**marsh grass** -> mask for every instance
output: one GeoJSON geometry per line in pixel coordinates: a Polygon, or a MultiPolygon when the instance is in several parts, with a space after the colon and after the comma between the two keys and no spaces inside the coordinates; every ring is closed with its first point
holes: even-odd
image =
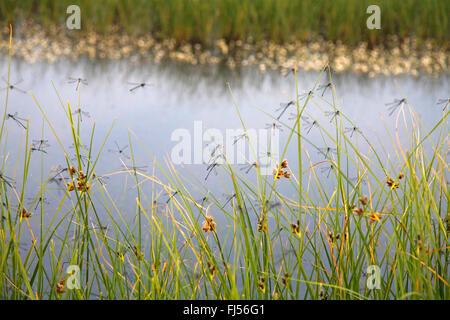
{"type": "MultiPolygon", "coordinates": [[[[3,155],[2,173],[22,178],[9,186],[4,179],[0,181],[2,219],[0,226],[0,298],[6,299],[339,299],[449,299],[449,228],[448,151],[449,141],[448,110],[442,111],[442,118],[426,133],[409,101],[395,113],[395,131],[390,142],[384,140],[382,152],[361,131],[350,137],[344,128],[358,125],[347,117],[337,102],[335,89],[332,84],[330,101],[323,97],[301,99],[294,97],[296,112],[293,125],[269,115],[289,132],[281,153],[279,168],[289,173],[290,177],[263,176],[258,165],[252,168],[253,178],[226,162],[218,170],[231,195],[226,203],[220,195],[210,193],[199,177],[182,176],[170,161],[162,165],[130,129],[128,139],[131,165],[107,175],[122,178],[123,200],[113,199],[106,184],[98,183],[97,171],[100,155],[105,152],[110,129],[97,153],[92,152],[96,124],[92,126],[89,144],[81,144],[80,126],[88,126],[72,110],[79,108],[63,103],[55,87],[55,93],[65,114],[76,155],[73,160],[35,95],[31,94],[44,119],[42,140],[47,126],[66,156],[66,165],[70,174],[66,181],[66,189],[60,196],[48,187],[49,179],[43,172],[44,155],[40,153],[41,161],[39,197],[50,198],[57,204],[51,211],[44,201],[30,217],[23,214],[23,209],[30,210],[23,201],[30,171],[29,121],[21,154],[7,156],[8,131],[4,124],[9,103],[7,91],[0,137],[3,155]],[[336,152],[315,164],[311,155],[321,149],[311,143],[299,119],[309,115],[310,108],[317,108],[324,112],[342,110],[331,121],[315,128],[325,140],[334,143],[336,152]],[[65,285],[69,278],[65,270],[69,264],[81,267],[81,290],[68,290],[65,285]],[[365,271],[370,264],[381,267],[380,290],[368,290],[365,271]],[[137,170],[134,153],[138,147],[146,151],[154,167],[146,172],[137,170]],[[123,210],[126,191],[130,186],[134,194],[133,215],[131,223],[123,210]],[[279,192],[279,183],[289,183],[296,192],[289,197],[279,192]],[[289,145],[295,146],[297,159],[284,160],[289,145]],[[324,164],[330,167],[329,179],[317,172],[324,164]],[[101,212],[108,217],[107,227],[102,223],[101,212]],[[24,238],[30,238],[33,242],[23,248],[24,238]],[[402,141],[399,132],[404,132],[408,140],[402,141]],[[364,154],[362,144],[370,151],[364,154]],[[197,201],[199,190],[204,195],[197,201]]],[[[230,88],[237,115],[246,134],[246,119],[242,118],[230,88]]],[[[333,83],[331,75],[324,70],[320,76],[333,83]]],[[[294,71],[297,93],[301,85],[294,71]]],[[[312,89],[317,90],[320,77],[312,89]]]]}
{"type": "Polygon", "coordinates": [[[17,23],[24,19],[30,19],[45,26],[51,31],[53,25],[65,25],[67,6],[75,4],[80,6],[82,17],[82,29],[107,33],[116,27],[130,34],[151,34],[162,39],[172,38],[180,42],[200,43],[208,45],[218,39],[247,41],[250,36],[254,40],[266,40],[278,43],[313,40],[319,37],[335,42],[340,41],[345,44],[354,45],[362,41],[375,45],[385,42],[389,35],[396,35],[399,39],[412,38],[419,40],[432,39],[439,41],[449,41],[449,2],[444,0],[421,1],[383,0],[376,1],[362,0],[293,0],[289,1],[269,0],[211,0],[207,1],[189,0],[167,0],[163,1],[151,0],[120,0],[96,2],[85,0],[23,0],[19,1],[5,0],[0,3],[0,19],[9,23],[17,23]],[[382,30],[367,30],[366,25],[367,16],[366,8],[373,3],[381,7],[382,30]]]}

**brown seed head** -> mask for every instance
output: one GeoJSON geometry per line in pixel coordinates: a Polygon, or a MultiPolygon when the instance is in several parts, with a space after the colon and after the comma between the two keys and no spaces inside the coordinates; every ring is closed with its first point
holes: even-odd
{"type": "Polygon", "coordinates": [[[267,232],[267,220],[265,214],[262,214],[258,221],[258,229],[257,227],[258,232],[267,232]]]}
{"type": "Polygon", "coordinates": [[[60,294],[64,293],[65,283],[65,281],[67,280],[63,279],[56,285],[56,291],[59,295],[60,294]]]}
{"type": "Polygon", "coordinates": [[[366,206],[368,202],[368,198],[366,197],[362,198],[359,198],[359,202],[362,206],[366,206]]]}
{"type": "Polygon", "coordinates": [[[202,226],[202,230],[205,232],[215,231],[215,228],[216,224],[211,216],[206,216],[205,219],[207,219],[203,222],[202,226]]]}
{"type": "Polygon", "coordinates": [[[381,217],[381,214],[377,212],[372,212],[368,214],[368,218],[369,217],[371,221],[369,222],[372,224],[377,221],[380,221],[381,217]]]}
{"type": "Polygon", "coordinates": [[[297,235],[300,236],[301,234],[300,229],[300,225],[299,227],[300,223],[298,219],[296,224],[292,223],[291,226],[293,231],[292,232],[292,233],[297,235]]]}
{"type": "Polygon", "coordinates": [[[276,170],[278,169],[273,169],[273,175],[277,178],[275,179],[279,179],[284,175],[284,171],[282,169],[276,170]]]}
{"type": "Polygon", "coordinates": [[[216,269],[215,265],[209,262],[207,263],[209,272],[211,277],[214,277],[216,269]]]}
{"type": "Polygon", "coordinates": [[[74,186],[72,182],[68,183],[67,184],[67,191],[69,192],[74,190],[74,186]]]}
{"type": "Polygon", "coordinates": [[[264,292],[265,290],[265,280],[266,279],[262,278],[258,281],[258,286],[260,290],[264,292]]]}
{"type": "Polygon", "coordinates": [[[394,179],[389,178],[386,182],[387,185],[392,189],[398,188],[399,186],[400,185],[393,180],[394,179]]]}
{"type": "Polygon", "coordinates": [[[289,276],[288,272],[287,274],[286,272],[282,278],[282,283],[284,286],[288,286],[289,284],[289,279],[288,281],[289,276]]]}
{"type": "Polygon", "coordinates": [[[31,213],[27,210],[24,208],[22,208],[21,213],[21,217],[26,219],[31,217],[31,213]]]}

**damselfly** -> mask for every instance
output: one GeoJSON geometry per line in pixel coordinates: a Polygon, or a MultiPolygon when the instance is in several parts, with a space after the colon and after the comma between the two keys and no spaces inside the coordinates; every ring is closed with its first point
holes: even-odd
{"type": "Polygon", "coordinates": [[[130,159],[130,157],[123,152],[128,148],[128,145],[125,146],[121,148],[115,140],[115,143],[116,149],[110,149],[107,151],[114,153],[116,153],[122,156],[122,154],[125,158],[130,159]]]}
{"type": "Polygon", "coordinates": [[[403,99],[394,99],[394,101],[390,103],[385,104],[387,107],[388,105],[389,116],[393,116],[392,115],[399,107],[403,106],[403,104],[408,100],[405,98],[401,98],[403,99]]]}
{"type": "Polygon", "coordinates": [[[81,123],[82,121],[82,116],[84,116],[88,118],[90,118],[90,116],[89,112],[83,110],[79,108],[77,109],[73,112],[72,111],[72,115],[76,115],[78,114],[80,118],[81,123]]]}
{"type": "Polygon", "coordinates": [[[33,152],[36,151],[44,153],[48,153],[43,149],[50,146],[48,143],[48,140],[33,140],[31,147],[31,151],[33,152]]]}
{"type": "Polygon", "coordinates": [[[439,99],[437,102],[438,105],[444,105],[443,110],[444,111],[450,103],[450,98],[446,98],[448,99],[439,99]]]}
{"type": "Polygon", "coordinates": [[[148,166],[144,165],[140,166],[136,166],[132,164],[122,164],[123,168],[124,168],[128,171],[130,171],[134,173],[139,172],[146,172],[148,168],[148,166]]]}
{"type": "Polygon", "coordinates": [[[30,197],[28,198],[29,202],[29,205],[32,205],[36,200],[36,206],[35,204],[34,210],[36,210],[38,206],[44,204],[48,205],[49,203],[44,196],[38,195],[38,197],[30,197]]]}
{"type": "Polygon", "coordinates": [[[36,140],[32,140],[32,145],[37,148],[43,148],[50,147],[50,143],[49,145],[48,140],[40,139],[36,140]]]}
{"type": "Polygon", "coordinates": [[[327,178],[328,178],[332,170],[334,170],[334,165],[332,164],[330,165],[325,166],[327,167],[323,167],[320,169],[322,173],[327,173],[327,178]]]}
{"type": "Polygon", "coordinates": [[[6,176],[0,171],[0,181],[4,182],[5,184],[11,188],[13,187],[13,180],[10,178],[6,176]]]}
{"type": "Polygon", "coordinates": [[[318,127],[318,122],[315,120],[313,120],[305,116],[302,116],[301,119],[303,120],[305,129],[307,130],[307,134],[309,134],[309,133],[313,127],[318,127]]]}
{"type": "Polygon", "coordinates": [[[222,207],[223,208],[232,200],[236,198],[236,193],[234,193],[230,195],[226,194],[223,195],[226,197],[226,201],[222,207]]]}
{"type": "Polygon", "coordinates": [[[208,165],[206,171],[207,169],[207,174],[205,178],[205,182],[213,171],[214,175],[217,175],[217,167],[221,166],[219,165],[221,164],[215,161],[214,162],[208,165]]]}
{"type": "Polygon", "coordinates": [[[239,170],[241,171],[245,171],[246,174],[248,174],[252,168],[258,168],[258,164],[257,162],[253,162],[253,163],[246,164],[239,170]]]}
{"type": "Polygon", "coordinates": [[[178,189],[177,191],[173,192],[170,196],[166,202],[167,205],[173,198],[174,197],[179,193],[178,189]]]}
{"type": "Polygon", "coordinates": [[[329,117],[330,117],[330,122],[331,122],[336,118],[340,116],[341,114],[339,110],[334,110],[336,111],[329,111],[324,113],[329,117]]]}
{"type": "Polygon", "coordinates": [[[204,204],[208,203],[209,199],[208,201],[208,196],[205,196],[200,199],[194,200],[196,204],[200,204],[200,206],[204,206],[204,204]]]}
{"type": "Polygon", "coordinates": [[[97,181],[101,184],[99,185],[105,186],[106,184],[105,180],[109,180],[109,177],[107,176],[99,176],[94,173],[93,176],[93,180],[95,181],[97,181]]]}
{"type": "Polygon", "coordinates": [[[267,123],[265,127],[265,129],[270,129],[274,130],[277,129],[281,131],[283,131],[282,126],[274,122],[272,123],[267,123]]]}
{"type": "Polygon", "coordinates": [[[244,138],[247,138],[247,134],[245,133],[242,134],[234,137],[233,145],[234,145],[240,140],[244,138]]]}
{"type": "Polygon", "coordinates": [[[9,88],[11,91],[15,90],[24,94],[26,94],[26,91],[17,87],[17,84],[19,84],[23,82],[23,80],[22,79],[17,82],[13,84],[9,83],[8,82],[4,77],[2,77],[3,81],[8,85],[0,90],[5,90],[9,88]]]}
{"type": "Polygon", "coordinates": [[[69,77],[68,79],[68,83],[70,84],[77,83],[76,88],[76,92],[78,89],[80,84],[88,85],[88,83],[86,79],[80,78],[75,78],[69,77]]]}
{"type": "Polygon", "coordinates": [[[275,201],[265,200],[264,203],[258,204],[258,208],[261,210],[263,210],[263,213],[266,213],[282,206],[282,203],[279,201],[275,201]]]}
{"type": "Polygon", "coordinates": [[[358,127],[354,126],[352,127],[348,127],[344,129],[344,133],[351,133],[350,136],[351,137],[352,137],[354,133],[361,133],[361,131],[358,127]]]}
{"type": "Polygon", "coordinates": [[[67,167],[63,167],[59,165],[50,169],[51,172],[54,173],[53,177],[51,178],[56,177],[69,170],[68,169],[67,167]]]}
{"type": "Polygon", "coordinates": [[[214,158],[214,157],[218,157],[222,156],[223,152],[223,146],[220,144],[216,144],[218,145],[215,145],[212,149],[210,153],[210,156],[214,158]]]}
{"type": "Polygon", "coordinates": [[[322,92],[321,96],[325,96],[324,95],[327,89],[331,89],[332,87],[332,86],[331,82],[323,85],[319,85],[317,88],[318,90],[322,90],[322,92]]]}
{"type": "Polygon", "coordinates": [[[275,111],[281,111],[281,112],[277,118],[278,121],[281,117],[286,111],[290,106],[294,106],[295,104],[295,102],[294,101],[290,101],[286,103],[280,103],[280,107],[275,111]]]}
{"type": "Polygon", "coordinates": [[[134,86],[128,90],[131,92],[132,92],[137,89],[139,88],[143,88],[147,86],[147,87],[149,86],[153,86],[153,84],[151,84],[143,82],[140,83],[128,82],[128,84],[134,86]]]}
{"type": "Polygon", "coordinates": [[[26,126],[21,122],[24,121],[26,122],[28,120],[19,117],[17,112],[16,112],[13,114],[8,113],[7,116],[7,120],[10,119],[14,120],[17,125],[25,129],[26,131],[26,126]]]}
{"type": "Polygon", "coordinates": [[[305,92],[299,95],[300,100],[301,99],[304,99],[308,97],[313,97],[314,93],[311,89],[309,92],[305,92]]]}
{"type": "Polygon", "coordinates": [[[336,148],[332,148],[327,146],[328,147],[320,148],[319,149],[318,154],[323,154],[325,158],[325,159],[329,157],[329,155],[333,154],[337,154],[337,150],[336,148]]]}
{"type": "Polygon", "coordinates": [[[296,71],[296,68],[294,67],[290,67],[292,68],[287,68],[286,67],[284,76],[286,77],[290,75],[289,74],[293,73],[291,74],[295,75],[296,71]]]}

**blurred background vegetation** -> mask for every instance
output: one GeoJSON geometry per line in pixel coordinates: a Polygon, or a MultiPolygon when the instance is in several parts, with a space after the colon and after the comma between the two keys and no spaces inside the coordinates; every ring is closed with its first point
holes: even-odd
{"type": "Polygon", "coordinates": [[[217,39],[234,40],[266,40],[282,43],[298,40],[303,41],[315,40],[321,38],[335,42],[339,40],[348,45],[354,45],[363,41],[371,45],[383,43],[390,35],[397,35],[400,40],[407,38],[417,39],[419,43],[426,39],[434,40],[441,45],[447,45],[449,38],[450,1],[446,0],[255,0],[105,0],[99,1],[80,0],[0,0],[0,18],[9,23],[19,24],[23,21],[31,19],[47,28],[57,25],[64,26],[67,17],[66,10],[69,5],[75,4],[80,6],[82,18],[82,31],[111,32],[111,27],[132,35],[150,33],[157,38],[173,38],[180,42],[198,43],[208,45],[217,39]],[[381,7],[381,30],[367,30],[366,21],[369,16],[366,12],[367,7],[373,3],[381,7]]]}

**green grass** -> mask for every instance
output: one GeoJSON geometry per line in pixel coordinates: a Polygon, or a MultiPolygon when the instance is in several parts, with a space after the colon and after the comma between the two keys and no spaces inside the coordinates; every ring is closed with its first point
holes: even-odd
{"type": "MultiPolygon", "coordinates": [[[[219,196],[210,192],[195,179],[180,175],[172,164],[162,165],[154,159],[152,152],[130,130],[128,136],[133,161],[133,150],[143,148],[156,165],[154,173],[125,170],[110,174],[122,177],[123,199],[113,199],[107,187],[96,183],[95,173],[109,135],[109,131],[98,153],[93,153],[92,145],[95,135],[95,124],[91,130],[91,142],[86,148],[79,142],[80,120],[71,113],[74,108],[64,102],[54,89],[64,111],[77,156],[74,162],[67,157],[67,167],[77,168],[72,175],[73,182],[81,181],[80,186],[59,196],[48,187],[49,178],[42,170],[43,156],[41,157],[40,194],[52,197],[58,204],[54,211],[42,206],[28,218],[21,217],[25,192],[30,174],[29,122],[25,142],[18,155],[7,153],[8,138],[5,121],[8,110],[8,90],[0,134],[3,174],[22,177],[12,187],[5,179],[0,181],[1,205],[0,244],[0,299],[106,299],[444,299],[450,299],[448,237],[450,229],[448,177],[449,110],[445,109],[440,120],[426,133],[409,102],[395,114],[396,132],[383,145],[393,157],[387,158],[387,151],[377,151],[370,140],[362,134],[351,139],[344,131],[344,122],[355,123],[343,113],[334,119],[334,129],[318,128],[322,136],[333,141],[338,149],[336,157],[327,159],[334,165],[330,175],[335,186],[317,173],[320,163],[312,163],[309,155],[318,148],[310,143],[299,124],[300,116],[307,115],[310,108],[324,108],[313,99],[302,102],[296,96],[297,118],[293,126],[282,123],[290,135],[281,148],[283,161],[288,145],[297,146],[296,159],[287,159],[300,167],[286,167],[292,177],[279,180],[261,175],[260,168],[255,168],[256,182],[251,180],[227,163],[220,168],[220,174],[237,196],[224,208],[219,196]],[[56,290],[67,279],[66,267],[73,264],[81,267],[81,290],[56,290]],[[364,274],[368,265],[378,265],[381,269],[380,290],[368,290],[364,274]],[[131,224],[123,207],[130,186],[135,194],[131,224]],[[358,177],[366,179],[369,193],[362,194],[361,179],[350,182],[348,162],[357,169],[358,177]],[[192,195],[201,189],[211,202],[209,211],[192,195]],[[290,183],[297,193],[292,198],[279,191],[280,182],[290,183]],[[19,252],[21,240],[27,235],[34,240],[30,248],[19,252]],[[110,227],[107,232],[101,227],[100,211],[107,215],[110,227]],[[166,195],[178,192],[170,202],[160,202],[159,189],[166,195]],[[400,187],[392,188],[386,184],[390,176],[400,187]],[[203,223],[209,214],[217,225],[203,223]],[[273,200],[281,201],[282,207],[269,205],[273,200]],[[400,141],[399,132],[404,132],[409,139],[400,141]],[[81,160],[82,154],[90,159],[85,165],[81,160]],[[360,215],[355,212],[356,207],[364,211],[360,215]],[[363,154],[362,145],[371,151],[363,154]],[[368,203],[360,204],[366,195],[368,203]],[[44,214],[49,221],[44,224],[44,214]]],[[[46,124],[67,156],[66,149],[41,105],[32,94],[46,124]]],[[[334,99],[320,101],[336,111],[338,107],[334,99]]],[[[236,112],[245,131],[246,119],[242,118],[236,101],[236,112]]],[[[332,78],[325,70],[320,76],[332,78]]]]}
{"type": "Polygon", "coordinates": [[[247,40],[250,36],[255,40],[269,40],[278,43],[315,40],[319,36],[332,41],[341,41],[345,44],[354,45],[362,41],[375,45],[383,43],[389,35],[395,35],[402,39],[408,37],[420,40],[430,39],[442,44],[442,40],[448,42],[450,31],[450,3],[445,0],[380,0],[376,1],[362,0],[225,0],[106,0],[102,1],[76,0],[3,0],[0,4],[0,19],[9,23],[18,23],[24,19],[30,19],[49,28],[55,25],[64,27],[67,16],[66,9],[69,5],[76,4],[80,6],[82,15],[82,29],[108,32],[112,26],[118,26],[122,31],[132,34],[150,34],[162,38],[173,38],[180,42],[202,43],[208,45],[217,39],[236,40],[247,40]],[[367,30],[366,21],[369,16],[366,12],[367,7],[374,4],[381,8],[381,30],[367,30]]]}

